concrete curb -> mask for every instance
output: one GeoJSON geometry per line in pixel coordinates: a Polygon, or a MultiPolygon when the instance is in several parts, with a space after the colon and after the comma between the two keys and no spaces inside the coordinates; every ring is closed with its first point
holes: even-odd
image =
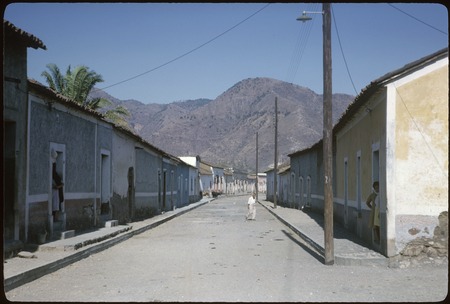
{"type": "Polygon", "coordinates": [[[325,249],[310,238],[296,227],[291,224],[277,214],[269,207],[259,202],[259,204],[263,206],[266,209],[280,221],[287,226],[311,246],[320,254],[323,256],[325,253],[325,249]]]}
{"type": "MultiPolygon", "coordinates": [[[[360,258],[343,256],[335,253],[334,260],[334,265],[351,266],[389,266],[389,258],[382,257],[366,258],[368,257],[360,258]]],[[[272,214],[279,220],[288,227],[310,245],[323,257],[325,256],[325,249],[320,245],[297,228],[277,214],[269,207],[259,202],[260,206],[261,205],[272,214]]]]}
{"type": "Polygon", "coordinates": [[[88,248],[81,248],[73,253],[63,258],[13,276],[4,279],[4,291],[6,292],[37,279],[47,274],[49,274],[80,260],[88,257],[93,254],[100,252],[143,232],[156,227],[172,219],[189,211],[193,210],[214,200],[214,198],[206,201],[196,203],[186,206],[186,209],[176,212],[138,229],[130,229],[121,234],[115,235],[110,238],[97,243],[88,248]]]}

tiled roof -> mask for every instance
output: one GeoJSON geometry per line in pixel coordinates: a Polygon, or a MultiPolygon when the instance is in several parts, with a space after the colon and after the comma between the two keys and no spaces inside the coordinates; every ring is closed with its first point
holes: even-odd
{"type": "Polygon", "coordinates": [[[448,57],[448,48],[445,48],[434,53],[415,61],[408,64],[398,69],[388,73],[381,77],[373,81],[361,91],[361,92],[348,107],[334,127],[333,130],[333,134],[341,129],[353,116],[372,96],[374,94],[385,86],[386,83],[394,81],[394,80],[404,76],[406,74],[419,69],[428,64],[446,57],[448,57]]]}
{"type": "Polygon", "coordinates": [[[10,22],[6,20],[4,20],[4,33],[5,37],[13,38],[15,42],[20,43],[21,43],[27,47],[31,47],[35,49],[36,49],[40,48],[45,50],[47,49],[43,42],[39,39],[33,35],[30,34],[17,27],[13,24],[10,22]]]}
{"type": "Polygon", "coordinates": [[[278,170],[278,174],[284,174],[289,172],[291,167],[290,168],[290,164],[283,164],[283,166],[282,164],[278,170]]]}
{"type": "Polygon", "coordinates": [[[202,161],[199,164],[199,173],[202,175],[212,175],[211,168],[212,167],[202,161]]]}
{"type": "MultiPolygon", "coordinates": [[[[406,74],[421,68],[425,65],[443,58],[448,57],[448,48],[444,48],[434,53],[406,65],[401,68],[394,70],[375,80],[365,87],[349,106],[347,108],[333,128],[333,137],[335,136],[336,132],[343,128],[352,118],[357,112],[373,95],[384,87],[386,83],[393,81],[398,78],[402,77],[406,74]]],[[[288,155],[290,157],[296,156],[318,148],[322,143],[322,139],[308,148],[294,152],[288,155]]]]}
{"type": "Polygon", "coordinates": [[[99,112],[86,107],[78,103],[71,99],[64,96],[50,88],[33,79],[28,79],[28,87],[36,91],[45,96],[58,101],[69,107],[73,108],[99,118],[104,119],[104,115],[99,112]]]}
{"type": "Polygon", "coordinates": [[[292,158],[292,157],[301,155],[317,149],[321,147],[322,143],[322,139],[320,139],[320,140],[309,147],[305,148],[305,149],[294,152],[290,154],[287,155],[292,158]]]}

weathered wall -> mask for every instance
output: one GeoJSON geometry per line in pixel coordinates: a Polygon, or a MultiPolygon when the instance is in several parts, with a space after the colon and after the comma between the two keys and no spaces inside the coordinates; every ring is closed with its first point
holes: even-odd
{"type": "Polygon", "coordinates": [[[290,165],[291,167],[291,172],[295,174],[296,191],[298,198],[298,204],[310,206],[311,210],[318,212],[323,212],[323,201],[324,197],[323,190],[324,183],[323,174],[323,148],[322,144],[318,144],[318,145],[298,155],[291,157],[290,165]]]}
{"type": "Polygon", "coordinates": [[[12,81],[3,80],[3,101],[4,151],[3,149],[5,166],[4,171],[9,178],[6,182],[6,186],[4,195],[5,217],[4,228],[5,226],[5,239],[25,239],[25,214],[26,188],[26,162],[27,146],[26,144],[27,122],[27,49],[24,45],[19,46],[13,41],[5,40],[9,38],[4,38],[3,67],[3,76],[12,79],[12,81]]]}
{"type": "Polygon", "coordinates": [[[135,185],[136,189],[135,212],[135,218],[148,218],[158,213],[158,195],[157,191],[158,187],[158,171],[161,167],[161,157],[152,152],[142,148],[143,149],[136,149],[136,168],[135,172],[136,176],[135,185]]]}
{"type": "Polygon", "coordinates": [[[113,195],[111,199],[112,216],[122,224],[130,221],[131,219],[130,209],[134,208],[134,201],[130,207],[130,202],[128,194],[128,190],[134,191],[134,184],[132,185],[132,189],[129,189],[128,174],[131,167],[135,173],[135,144],[132,139],[127,137],[118,131],[114,130],[112,138],[112,161],[113,165],[112,170],[112,175],[113,195]]]}
{"type": "Polygon", "coordinates": [[[336,208],[337,220],[368,243],[372,243],[372,232],[368,225],[370,211],[365,202],[372,191],[372,185],[374,181],[378,180],[380,184],[381,207],[380,205],[381,238],[386,240],[386,231],[385,227],[386,217],[386,188],[385,184],[386,160],[385,150],[386,118],[386,108],[385,89],[369,100],[343,129],[336,134],[336,150],[334,180],[336,184],[335,199],[339,203],[336,208]],[[374,167],[373,151],[378,151],[379,159],[379,167],[374,167]]]}
{"type": "Polygon", "coordinates": [[[87,119],[86,115],[68,110],[65,106],[54,102],[50,108],[37,92],[30,92],[30,113],[29,156],[30,160],[29,164],[28,195],[27,203],[29,208],[28,231],[31,236],[35,233],[36,228],[47,224],[48,216],[51,212],[48,208],[49,191],[51,183],[51,165],[50,161],[51,145],[55,144],[63,148],[62,165],[58,170],[64,181],[64,203],[66,219],[66,229],[82,230],[92,228],[95,224],[95,204],[99,210],[100,205],[95,203],[100,187],[100,177],[98,173],[100,166],[100,147],[111,149],[111,130],[106,127],[98,127],[97,138],[102,138],[96,141],[96,119],[87,119]],[[42,198],[46,201],[47,205],[42,205],[42,198]]]}
{"type": "Polygon", "coordinates": [[[29,171],[30,176],[29,183],[29,194],[47,194],[49,187],[49,174],[50,142],[65,145],[66,152],[65,159],[65,181],[70,181],[65,184],[65,193],[94,193],[94,178],[95,136],[94,124],[90,122],[66,112],[59,108],[53,107],[51,111],[47,106],[37,102],[31,102],[30,137],[30,159],[34,160],[30,162],[29,171]]]}
{"type": "Polygon", "coordinates": [[[448,65],[402,85],[396,85],[396,165],[396,176],[395,183],[400,192],[396,195],[397,214],[416,214],[437,216],[440,212],[447,209],[448,201],[448,93],[448,65]]]}
{"type": "Polygon", "coordinates": [[[406,245],[418,239],[433,237],[433,232],[438,225],[438,215],[444,211],[448,211],[448,60],[446,59],[393,84],[391,88],[395,97],[395,169],[392,180],[396,190],[394,194],[395,205],[395,247],[397,253],[403,251],[406,245]]]}

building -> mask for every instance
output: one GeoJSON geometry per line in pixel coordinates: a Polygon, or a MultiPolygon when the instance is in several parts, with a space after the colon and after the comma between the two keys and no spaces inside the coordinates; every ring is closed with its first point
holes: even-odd
{"type": "Polygon", "coordinates": [[[26,140],[27,128],[28,97],[27,96],[28,89],[27,76],[27,49],[30,48],[46,50],[46,47],[42,41],[36,37],[18,28],[8,21],[4,20],[3,25],[3,139],[3,169],[4,239],[11,242],[20,240],[25,238],[25,232],[23,228],[25,213],[26,188],[27,174],[26,162],[27,152],[27,144],[26,140]]]}
{"type": "Polygon", "coordinates": [[[448,209],[448,49],[444,49],[389,73],[374,81],[359,94],[334,128],[336,151],[335,191],[336,215],[341,218],[345,226],[354,231],[362,238],[374,242],[372,232],[367,226],[369,211],[364,200],[370,194],[373,181],[379,181],[381,204],[380,208],[381,236],[380,251],[387,256],[398,254],[408,242],[423,236],[432,236],[440,213],[448,209]]]}
{"type": "Polygon", "coordinates": [[[8,164],[3,176],[5,193],[5,242],[21,244],[28,242],[39,242],[43,233],[48,239],[57,238],[61,232],[69,230],[80,232],[100,227],[108,220],[114,219],[124,224],[134,220],[143,219],[195,202],[201,198],[194,186],[198,172],[196,167],[189,166],[180,159],[157,148],[130,131],[109,121],[100,113],[85,107],[63,96],[34,80],[26,80],[26,47],[46,48],[41,41],[5,21],[4,68],[4,106],[5,150],[4,163],[8,164]],[[54,196],[54,171],[64,183],[58,195],[54,196]]]}
{"type": "MultiPolygon", "coordinates": [[[[444,49],[411,63],[372,82],[358,95],[342,116],[333,129],[333,169],[334,219],[387,256],[393,256],[400,253],[411,241],[423,237],[433,237],[433,232],[439,223],[438,216],[448,210],[448,51],[444,49]],[[375,242],[372,230],[368,226],[370,211],[365,202],[372,189],[372,185],[377,180],[380,184],[380,220],[381,242],[375,242]]],[[[322,141],[309,148],[290,154],[292,179],[298,187],[290,188],[296,193],[290,198],[297,197],[310,201],[312,211],[323,212],[323,162],[322,141]],[[303,191],[306,179],[306,193],[303,191]]]]}

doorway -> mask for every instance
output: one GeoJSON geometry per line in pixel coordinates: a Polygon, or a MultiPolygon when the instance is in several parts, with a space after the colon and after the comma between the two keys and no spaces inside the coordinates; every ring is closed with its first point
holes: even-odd
{"type": "MultiPolygon", "coordinates": [[[[372,156],[372,183],[376,181],[379,181],[380,185],[381,186],[380,179],[379,169],[380,167],[379,151],[379,147],[380,146],[376,145],[373,147],[372,156]]],[[[378,232],[380,237],[378,240],[375,236],[375,229],[372,229],[372,243],[379,246],[381,241],[381,221],[380,223],[379,232],[378,232]]],[[[382,208],[381,204],[381,200],[380,198],[379,200],[379,204],[378,208],[379,212],[379,216],[381,219],[381,215],[380,213],[382,208]]],[[[378,195],[381,199],[381,187],[379,192],[378,195]]]]}
{"type": "Polygon", "coordinates": [[[65,144],[50,143],[49,164],[49,189],[48,212],[48,224],[52,236],[65,230],[66,228],[65,194],[65,144]],[[56,172],[57,178],[55,180],[55,184],[62,183],[62,188],[56,190],[53,188],[54,180],[53,171],[54,167],[56,172]]]}
{"type": "Polygon", "coordinates": [[[4,240],[14,240],[15,212],[14,207],[15,203],[16,181],[17,177],[15,168],[16,164],[15,154],[16,138],[16,122],[4,122],[4,138],[3,155],[4,169],[3,190],[4,196],[3,205],[4,219],[3,217],[4,240]]]}
{"type": "Polygon", "coordinates": [[[348,228],[348,160],[346,157],[344,160],[344,227],[347,228],[348,228]]]}
{"type": "Polygon", "coordinates": [[[166,205],[167,187],[167,172],[164,168],[163,173],[163,194],[162,192],[163,199],[162,197],[163,201],[162,200],[163,207],[162,207],[165,212],[166,210],[166,205]]]}
{"type": "Polygon", "coordinates": [[[111,209],[110,209],[111,177],[110,151],[102,150],[101,153],[101,177],[100,188],[101,186],[100,192],[101,198],[100,196],[101,202],[101,215],[106,215],[110,214],[111,209]]]}

